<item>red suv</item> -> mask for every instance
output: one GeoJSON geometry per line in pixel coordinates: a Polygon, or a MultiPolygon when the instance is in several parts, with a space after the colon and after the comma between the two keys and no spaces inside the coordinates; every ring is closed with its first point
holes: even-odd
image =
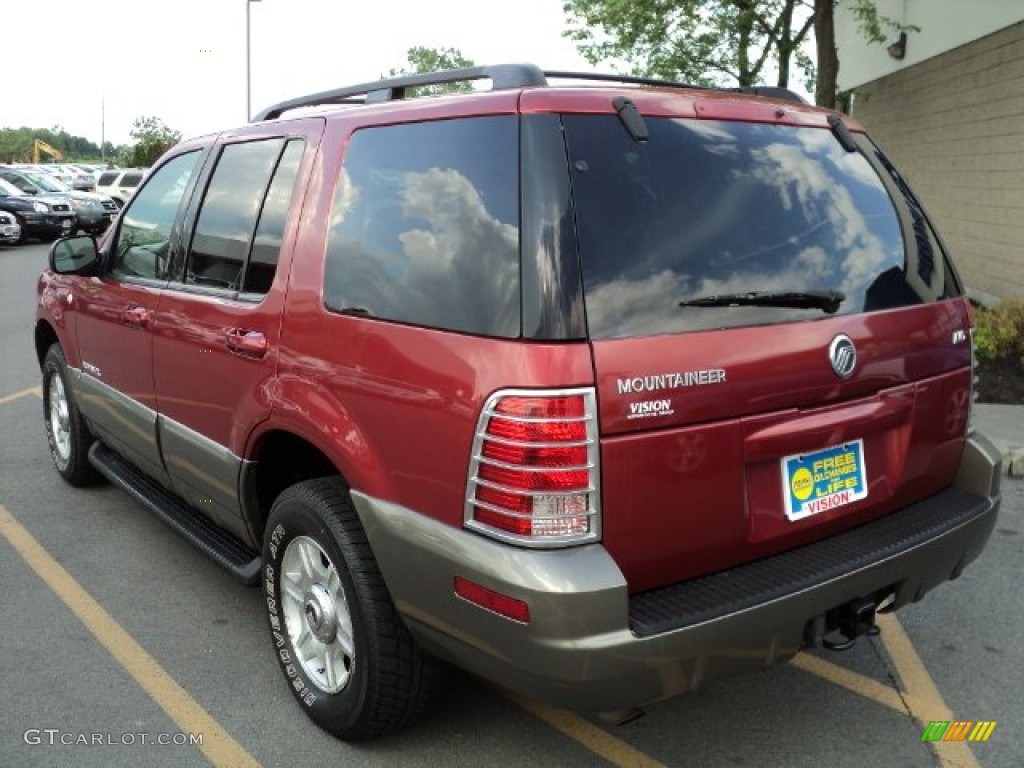
{"type": "Polygon", "coordinates": [[[41,279],[35,340],[42,371],[47,435],[59,474],[76,486],[103,475],[264,595],[273,650],[295,696],[317,724],[345,739],[368,738],[412,720],[436,688],[439,659],[563,706],[599,712],[641,706],[734,672],[762,667],[814,644],[843,645],[872,628],[875,611],[898,608],[959,573],[985,546],[999,509],[999,455],[970,426],[972,363],[969,307],[947,252],[907,182],[853,120],[779,96],[592,75],[553,87],[568,75],[516,64],[397,78],[294,99],[267,110],[247,127],[180,143],[153,169],[99,247],[87,236],[56,243],[41,279]],[[490,91],[406,99],[417,86],[490,78],[490,91]]]}

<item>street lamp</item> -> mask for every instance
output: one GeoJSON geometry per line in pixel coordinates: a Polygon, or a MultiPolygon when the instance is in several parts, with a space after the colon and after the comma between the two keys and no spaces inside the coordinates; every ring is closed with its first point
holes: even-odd
{"type": "Polygon", "coordinates": [[[251,53],[250,30],[250,5],[254,2],[260,2],[260,0],[246,0],[246,121],[251,120],[252,113],[251,108],[251,53]]]}

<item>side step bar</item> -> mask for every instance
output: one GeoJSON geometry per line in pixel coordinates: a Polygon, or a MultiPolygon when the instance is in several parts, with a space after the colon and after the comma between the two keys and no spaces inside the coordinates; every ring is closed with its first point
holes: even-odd
{"type": "Polygon", "coordinates": [[[126,492],[173,529],[179,533],[216,563],[227,570],[245,585],[252,586],[258,583],[262,564],[261,557],[238,539],[221,529],[97,440],[90,450],[88,456],[91,465],[110,482],[126,492]]]}

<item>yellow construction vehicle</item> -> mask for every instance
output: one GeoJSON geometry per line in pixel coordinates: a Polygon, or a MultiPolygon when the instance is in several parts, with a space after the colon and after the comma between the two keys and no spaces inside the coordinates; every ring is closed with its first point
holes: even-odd
{"type": "Polygon", "coordinates": [[[41,160],[41,152],[51,156],[56,160],[63,160],[63,154],[55,148],[39,139],[33,139],[32,160],[33,164],[39,164],[41,160]]]}

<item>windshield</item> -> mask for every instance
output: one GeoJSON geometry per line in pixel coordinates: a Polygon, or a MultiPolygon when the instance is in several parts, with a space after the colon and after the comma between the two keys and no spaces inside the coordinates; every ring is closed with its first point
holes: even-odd
{"type": "Polygon", "coordinates": [[[23,192],[5,180],[0,178],[0,189],[4,194],[6,196],[26,196],[23,192]]]}
{"type": "Polygon", "coordinates": [[[778,125],[645,117],[651,135],[647,143],[636,142],[615,116],[564,116],[573,181],[588,326],[592,338],[631,336],[820,319],[822,301],[806,297],[844,297],[834,307],[839,315],[934,301],[956,290],[950,275],[940,268],[922,272],[922,265],[944,264],[942,254],[906,250],[900,220],[885,185],[862,153],[846,151],[829,130],[778,125]]]}
{"type": "Polygon", "coordinates": [[[67,191],[69,187],[53,177],[46,176],[45,174],[27,174],[27,178],[39,187],[49,192],[60,192],[67,191]]]}

